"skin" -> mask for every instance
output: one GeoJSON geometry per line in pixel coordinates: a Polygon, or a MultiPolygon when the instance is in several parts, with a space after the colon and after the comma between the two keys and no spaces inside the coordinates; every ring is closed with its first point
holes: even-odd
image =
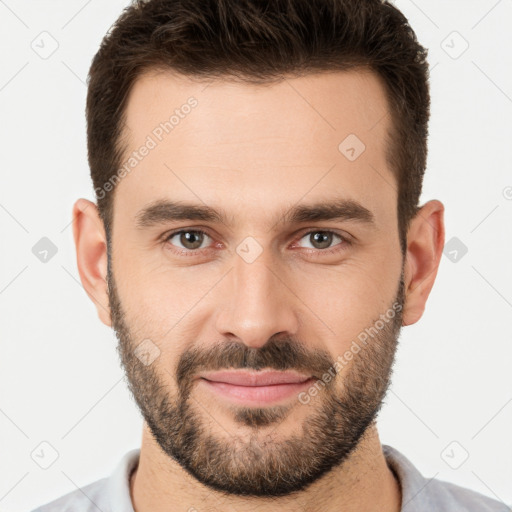
{"type": "MultiPolygon", "coordinates": [[[[401,325],[415,324],[421,317],[436,276],[444,242],[443,204],[435,199],[424,204],[409,226],[405,262],[400,251],[397,217],[397,185],[385,159],[385,137],[390,123],[383,86],[377,76],[367,70],[308,75],[265,86],[215,81],[208,85],[166,73],[148,73],[136,81],[126,108],[128,152],[140,147],[156,126],[193,95],[199,104],[116,186],[112,227],[112,271],[131,335],[138,340],[149,338],[157,344],[161,354],[150,366],[158,372],[170,397],[177,391],[173,369],[183,352],[197,346],[206,350],[221,339],[235,339],[250,348],[259,349],[277,332],[304,341],[310,352],[325,351],[333,360],[350,348],[351,341],[392,305],[403,270],[405,299],[401,325]],[[352,220],[332,220],[285,226],[275,223],[291,207],[339,198],[355,199],[374,214],[374,226],[352,220]],[[136,226],[136,213],[157,199],[183,200],[226,210],[229,222],[170,221],[141,229],[136,226]],[[199,255],[183,256],[158,237],[182,228],[205,230],[210,237],[202,246],[211,248],[199,255]],[[308,233],[315,230],[347,234],[356,242],[328,255],[312,245],[308,233]],[[337,149],[348,134],[356,134],[367,148],[353,163],[337,149]],[[248,235],[257,240],[263,251],[253,263],[247,263],[235,250],[248,235]]],[[[145,422],[139,465],[131,480],[131,497],[136,511],[192,510],[227,511],[400,511],[401,490],[383,455],[377,429],[373,421],[349,458],[298,493],[273,499],[223,494],[203,485],[163,452],[145,422]]],[[[74,233],[80,278],[104,325],[113,326],[107,286],[107,252],[105,231],[94,203],[80,198],[73,207],[74,233]]],[[[249,437],[251,428],[239,426],[227,404],[199,386],[191,392],[208,427],[221,439],[223,429],[249,437]]],[[[322,403],[320,396],[308,407],[295,403],[282,423],[272,426],[278,440],[287,440],[322,403]]],[[[336,379],[340,394],[354,360],[336,379]]],[[[184,251],[178,236],[173,238],[174,249],[184,251]]]]}

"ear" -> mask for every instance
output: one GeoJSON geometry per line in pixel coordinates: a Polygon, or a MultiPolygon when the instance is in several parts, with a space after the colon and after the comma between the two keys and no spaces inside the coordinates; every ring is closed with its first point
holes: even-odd
{"type": "Polygon", "coordinates": [[[82,198],[77,200],[73,207],[73,234],[75,243],[78,269],[81,281],[86,292],[95,305],[100,319],[107,326],[111,327],[111,320],[106,281],[107,271],[107,246],[105,230],[96,205],[92,202],[82,198]]]}
{"type": "Polygon", "coordinates": [[[403,326],[415,324],[421,317],[424,311],[426,302],[434,283],[442,254],[445,236],[444,223],[444,206],[439,200],[432,200],[423,205],[411,222],[407,233],[407,247],[404,277],[405,291],[406,295],[403,313],[403,326]]]}

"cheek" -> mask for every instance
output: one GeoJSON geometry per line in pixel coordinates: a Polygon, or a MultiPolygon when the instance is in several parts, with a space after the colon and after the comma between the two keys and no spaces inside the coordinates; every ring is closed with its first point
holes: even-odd
{"type": "Polygon", "coordinates": [[[306,306],[303,313],[318,327],[314,330],[324,332],[324,342],[329,345],[328,349],[335,358],[346,350],[362,331],[370,327],[392,306],[399,283],[400,273],[400,261],[393,265],[389,258],[383,258],[376,255],[366,261],[348,260],[336,268],[324,268],[302,273],[299,279],[295,279],[295,289],[298,296],[304,299],[306,306]]]}
{"type": "Polygon", "coordinates": [[[173,268],[166,258],[162,249],[158,247],[144,248],[134,243],[128,243],[119,251],[115,261],[116,278],[125,309],[131,315],[149,323],[153,327],[170,328],[181,319],[199,298],[206,284],[202,278],[197,280],[199,267],[189,267],[173,268]]]}
{"type": "MultiPolygon", "coordinates": [[[[366,328],[372,325],[390,306],[394,298],[400,275],[400,255],[395,248],[376,244],[346,258],[339,265],[323,265],[311,262],[290,265],[283,276],[284,280],[298,298],[290,297],[290,303],[283,306],[294,308],[303,321],[301,328],[302,337],[321,340],[326,349],[335,357],[344,352],[353,340],[366,328]]],[[[179,355],[205,329],[215,312],[218,299],[226,303],[226,297],[222,298],[213,291],[229,267],[229,261],[210,262],[203,265],[172,267],[160,251],[155,251],[151,257],[139,247],[126,245],[115,256],[115,271],[120,297],[133,333],[140,339],[148,338],[156,341],[162,349],[179,355]]],[[[218,290],[227,285],[225,281],[218,290]]]]}
{"type": "Polygon", "coordinates": [[[198,271],[198,267],[172,269],[160,262],[156,265],[150,261],[138,261],[135,257],[116,265],[116,282],[123,310],[135,345],[147,338],[157,345],[163,357],[158,360],[160,365],[170,366],[198,337],[198,314],[202,311],[203,299],[219,279],[217,275],[198,271]]]}

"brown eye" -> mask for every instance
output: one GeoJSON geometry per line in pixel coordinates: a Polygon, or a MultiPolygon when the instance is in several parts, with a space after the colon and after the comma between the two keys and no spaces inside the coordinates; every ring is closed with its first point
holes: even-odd
{"type": "Polygon", "coordinates": [[[172,233],[166,240],[172,244],[184,249],[191,250],[196,250],[203,247],[201,247],[206,237],[210,238],[204,232],[195,230],[183,230],[178,232],[172,233]],[[171,242],[172,239],[177,239],[177,241],[171,242]]]}
{"type": "Polygon", "coordinates": [[[343,241],[343,238],[335,233],[330,231],[313,231],[307,234],[302,238],[307,238],[309,243],[311,244],[310,248],[322,250],[323,249],[327,249],[331,247],[335,238],[343,241]]]}
{"type": "Polygon", "coordinates": [[[332,233],[324,232],[317,232],[310,235],[310,240],[315,247],[319,249],[324,249],[330,246],[333,238],[332,233]]]}

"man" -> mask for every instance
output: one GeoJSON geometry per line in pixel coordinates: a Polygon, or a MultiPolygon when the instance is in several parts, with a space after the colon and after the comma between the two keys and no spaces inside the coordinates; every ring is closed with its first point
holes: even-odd
{"type": "Polygon", "coordinates": [[[443,205],[434,199],[418,207],[426,161],[429,106],[427,55],[403,16],[391,3],[377,0],[221,0],[198,2],[183,0],[148,0],[128,7],[104,40],[90,69],[87,109],[89,161],[98,204],[80,198],[74,205],[74,233],[80,277],[103,322],[115,329],[129,386],[145,420],[141,449],[128,452],[110,478],[100,480],[42,507],[37,511],[342,511],[506,511],[507,506],[475,492],[439,480],[427,480],[398,450],[380,443],[375,421],[388,388],[401,327],[419,321],[436,276],[444,242],[443,205]]]}

